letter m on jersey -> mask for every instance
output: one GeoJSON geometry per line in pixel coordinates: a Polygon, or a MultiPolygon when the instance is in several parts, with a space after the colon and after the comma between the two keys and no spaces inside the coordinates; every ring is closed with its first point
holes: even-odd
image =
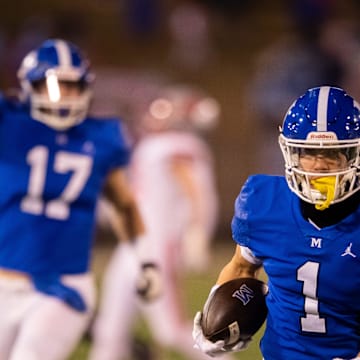
{"type": "Polygon", "coordinates": [[[322,240],[323,239],[319,238],[312,237],[311,240],[311,247],[321,248],[322,246],[322,240]]]}
{"type": "Polygon", "coordinates": [[[245,305],[254,297],[254,291],[244,284],[242,286],[232,294],[232,297],[234,297],[238,299],[245,305]]]}

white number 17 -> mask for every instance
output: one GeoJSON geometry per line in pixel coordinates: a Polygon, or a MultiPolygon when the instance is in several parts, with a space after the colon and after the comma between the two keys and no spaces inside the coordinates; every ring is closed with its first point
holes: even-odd
{"type": "Polygon", "coordinates": [[[54,164],[53,168],[56,173],[64,174],[72,171],[71,177],[59,197],[45,203],[43,196],[42,198],[45,185],[49,154],[48,148],[44,146],[36,146],[29,151],[26,159],[31,168],[30,173],[27,194],[22,200],[20,206],[22,211],[32,214],[37,215],[43,214],[47,217],[59,220],[65,220],[69,217],[70,211],[70,204],[78,198],[86,183],[91,172],[93,159],[86,155],[70,153],[71,152],[60,151],[55,154],[54,164]]]}

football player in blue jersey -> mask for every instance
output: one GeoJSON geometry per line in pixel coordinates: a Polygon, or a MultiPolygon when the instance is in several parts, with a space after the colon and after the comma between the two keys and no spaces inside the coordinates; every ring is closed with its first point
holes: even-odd
{"type": "MultiPolygon", "coordinates": [[[[293,103],[285,116],[279,139],[280,146],[285,160],[285,177],[277,176],[256,175],[248,178],[235,202],[235,212],[232,222],[232,233],[236,246],[235,254],[220,273],[212,292],[222,283],[237,277],[257,277],[259,268],[263,267],[268,278],[269,293],[266,298],[268,314],[265,330],[260,345],[264,360],[305,360],[360,359],[360,254],[360,156],[360,105],[341,89],[327,86],[310,89],[293,103]]],[[[193,333],[195,347],[212,356],[220,355],[226,351],[239,351],[245,349],[251,339],[236,342],[232,347],[224,347],[224,341],[212,343],[204,337],[201,327],[201,311],[195,315],[193,333]]]]}
{"type": "Polygon", "coordinates": [[[91,251],[95,225],[95,210],[98,197],[102,191],[107,195],[122,218],[128,240],[135,239],[143,232],[143,225],[125,175],[125,170],[129,160],[129,148],[121,129],[119,119],[99,119],[88,116],[93,76],[87,59],[75,45],[60,39],[49,39],[25,57],[18,71],[22,92],[19,102],[2,96],[0,100],[0,304],[2,310],[0,321],[0,360],[58,360],[67,359],[86,329],[95,305],[95,290],[90,268],[91,251]]]}

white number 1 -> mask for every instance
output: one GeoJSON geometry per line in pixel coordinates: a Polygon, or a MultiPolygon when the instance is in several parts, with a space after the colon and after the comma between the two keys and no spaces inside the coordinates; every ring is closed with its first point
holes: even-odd
{"type": "Polygon", "coordinates": [[[319,305],[317,295],[317,283],[319,268],[319,263],[308,261],[298,269],[297,274],[297,279],[303,282],[303,293],[305,297],[304,309],[306,316],[301,318],[301,330],[307,332],[326,333],[326,328],[325,319],[320,317],[319,312],[319,305]]]}
{"type": "Polygon", "coordinates": [[[50,218],[61,220],[65,220],[69,217],[70,211],[70,204],[77,199],[84,187],[91,172],[93,161],[91,157],[84,155],[71,153],[63,151],[56,152],[54,163],[54,171],[63,174],[72,171],[69,181],[58,198],[49,201],[45,203],[42,197],[45,185],[47,168],[49,155],[49,150],[44,146],[36,146],[30,150],[27,156],[27,163],[31,166],[27,194],[22,200],[20,206],[22,211],[32,214],[37,215],[43,214],[50,218]]]}

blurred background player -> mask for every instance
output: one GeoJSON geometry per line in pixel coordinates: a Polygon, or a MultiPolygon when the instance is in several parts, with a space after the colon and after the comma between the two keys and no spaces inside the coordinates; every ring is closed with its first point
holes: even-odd
{"type": "Polygon", "coordinates": [[[64,360],[68,358],[87,327],[95,305],[95,291],[93,279],[89,269],[97,198],[102,189],[111,200],[124,225],[124,240],[135,239],[144,229],[124,173],[129,160],[129,150],[120,127],[119,119],[99,119],[87,116],[92,93],[91,86],[94,77],[89,68],[89,62],[74,44],[58,39],[49,39],[28,54],[22,62],[18,74],[22,90],[19,99],[0,98],[0,144],[1,191],[0,198],[0,307],[5,310],[0,317],[0,360],[64,360]]]}
{"type": "MultiPolygon", "coordinates": [[[[130,178],[145,226],[146,232],[138,247],[138,254],[145,264],[147,258],[155,261],[160,270],[162,294],[154,300],[150,298],[148,303],[136,301],[135,284],[132,285],[125,268],[130,266],[127,256],[129,250],[120,245],[105,274],[99,312],[94,325],[94,341],[90,360],[129,359],[130,349],[133,325],[139,309],[147,322],[155,342],[162,346],[172,348],[186,355],[186,359],[205,359],[204,355],[194,350],[191,338],[191,331],[182,308],[181,275],[184,271],[202,271],[207,268],[210,258],[210,242],[216,229],[218,200],[214,174],[212,153],[207,143],[201,136],[216,125],[220,111],[217,101],[195,87],[182,85],[165,86],[132,129],[135,139],[130,170],[130,178]],[[132,295],[128,291],[132,286],[133,290],[132,295]],[[129,295],[124,297],[124,288],[129,295]]],[[[148,282],[155,280],[153,267],[148,267],[148,282]]]]}
{"type": "Polygon", "coordinates": [[[164,223],[167,216],[173,219],[168,231],[172,228],[179,228],[172,237],[180,239],[180,249],[182,270],[197,271],[205,271],[209,263],[211,254],[210,243],[216,230],[218,210],[218,200],[212,151],[205,138],[208,133],[216,127],[220,112],[220,107],[217,101],[194,86],[186,85],[168,85],[161,90],[159,95],[151,104],[139,124],[139,128],[134,130],[136,144],[131,163],[131,182],[134,186],[134,191],[137,197],[142,204],[142,211],[147,220],[147,228],[164,228],[164,223]],[[169,214],[173,211],[174,217],[169,214]]]}

